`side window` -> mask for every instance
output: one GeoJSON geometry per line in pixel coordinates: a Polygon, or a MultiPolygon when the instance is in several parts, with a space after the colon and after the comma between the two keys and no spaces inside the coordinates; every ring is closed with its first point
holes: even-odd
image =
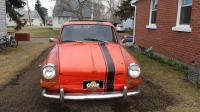
{"type": "Polygon", "coordinates": [[[172,31],[176,31],[187,32],[191,32],[192,30],[191,25],[190,27],[192,12],[192,0],[179,0],[178,7],[177,15],[176,26],[174,27],[172,27],[172,31]]]}
{"type": "Polygon", "coordinates": [[[192,5],[192,0],[182,0],[181,6],[180,17],[180,24],[184,24],[182,25],[187,24],[185,25],[190,24],[191,19],[192,5]]]}
{"type": "Polygon", "coordinates": [[[146,28],[153,29],[157,29],[156,23],[157,19],[157,15],[158,5],[158,0],[151,0],[150,9],[149,23],[146,27],[146,28]]]}
{"type": "Polygon", "coordinates": [[[156,24],[157,10],[158,0],[152,0],[151,5],[151,10],[150,14],[151,12],[150,16],[151,14],[150,20],[150,24],[156,24]]]}

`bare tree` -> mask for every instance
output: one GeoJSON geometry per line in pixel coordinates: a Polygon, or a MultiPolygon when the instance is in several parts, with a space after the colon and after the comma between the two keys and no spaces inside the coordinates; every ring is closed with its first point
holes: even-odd
{"type": "Polygon", "coordinates": [[[115,12],[117,7],[119,3],[118,2],[122,0],[91,0],[89,1],[93,4],[92,5],[93,19],[98,20],[96,19],[100,20],[104,20],[113,21],[115,18],[115,12]]]}
{"type": "Polygon", "coordinates": [[[54,13],[57,12],[62,12],[63,10],[67,12],[70,12],[76,15],[80,20],[83,19],[83,12],[84,8],[86,8],[90,9],[92,15],[92,19],[96,20],[100,20],[115,21],[116,17],[115,16],[115,12],[119,3],[120,0],[50,0],[52,1],[56,1],[56,5],[54,9],[54,13]]]}
{"type": "Polygon", "coordinates": [[[103,3],[104,1],[106,8],[107,6],[107,12],[105,13],[105,17],[106,16],[108,20],[113,21],[116,17],[115,16],[115,12],[117,8],[118,4],[118,0],[103,0],[103,3]]]}
{"type": "Polygon", "coordinates": [[[105,18],[104,19],[105,13],[105,6],[102,1],[103,0],[92,0],[92,11],[93,19],[96,20],[104,20],[105,18]]]}
{"type": "Polygon", "coordinates": [[[92,9],[91,8],[91,2],[90,4],[89,0],[57,0],[56,5],[54,11],[57,12],[58,12],[62,10],[69,12],[70,12],[76,15],[76,16],[79,20],[83,19],[84,15],[83,17],[83,12],[84,8],[92,9]]]}

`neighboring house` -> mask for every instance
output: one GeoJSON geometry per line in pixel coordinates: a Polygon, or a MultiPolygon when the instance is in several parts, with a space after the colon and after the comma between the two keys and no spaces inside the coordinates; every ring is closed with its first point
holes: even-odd
{"type": "Polygon", "coordinates": [[[129,29],[133,29],[133,24],[134,26],[133,19],[131,18],[126,19],[128,20],[123,20],[122,23],[124,27],[124,28],[129,29]]]}
{"type": "Polygon", "coordinates": [[[6,33],[7,28],[6,27],[6,11],[5,0],[0,0],[0,36],[7,34],[6,33]]]}
{"type": "MultiPolygon", "coordinates": [[[[77,8],[77,4],[75,2],[77,1],[73,0],[65,0],[64,2],[60,0],[56,0],[56,4],[54,8],[53,15],[53,28],[55,29],[59,29],[62,25],[64,22],[74,20],[78,20],[79,18],[76,12],[67,10],[64,9],[67,9],[63,7],[67,6],[66,7],[68,6],[64,3],[68,3],[69,1],[69,6],[70,4],[71,8],[75,8],[75,9],[77,8]]],[[[92,12],[91,7],[85,6],[84,7],[82,11],[82,15],[84,20],[86,20],[91,19],[92,15],[92,12]]]]}
{"type": "Polygon", "coordinates": [[[55,29],[59,29],[64,22],[69,21],[73,18],[72,17],[73,14],[69,12],[63,11],[62,14],[58,14],[54,13],[53,16],[53,23],[52,21],[53,25],[54,30],[55,29]]]}
{"type": "Polygon", "coordinates": [[[30,11],[30,13],[28,13],[28,11],[23,12],[24,16],[21,18],[22,22],[27,22],[26,26],[27,25],[30,25],[30,24],[31,21],[31,25],[33,26],[42,26],[43,24],[42,20],[39,14],[35,9],[34,11],[30,11]],[[30,16],[30,22],[29,21],[29,14],[30,16]]]}
{"type": "MultiPolygon", "coordinates": [[[[26,11],[24,9],[18,10],[20,13],[21,14],[24,16],[20,18],[23,23],[24,23],[25,21],[26,25],[30,25],[30,23],[31,21],[31,25],[34,26],[39,26],[43,25],[43,24],[42,20],[40,16],[36,10],[32,11],[30,11],[30,22],[29,21],[29,16],[28,11],[26,11]]],[[[7,14],[6,22],[8,27],[12,27],[16,26],[16,24],[7,14]]]]}
{"type": "Polygon", "coordinates": [[[134,0],[137,8],[136,23],[136,38],[135,43],[139,46],[143,48],[148,48],[152,47],[155,52],[171,58],[173,58],[186,64],[190,65],[195,62],[200,69],[200,0],[138,0],[134,0]]]}

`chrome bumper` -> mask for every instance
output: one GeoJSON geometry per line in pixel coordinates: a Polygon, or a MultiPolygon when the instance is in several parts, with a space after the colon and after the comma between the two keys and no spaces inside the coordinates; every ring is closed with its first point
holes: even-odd
{"type": "Polygon", "coordinates": [[[42,92],[42,96],[49,98],[56,99],[60,99],[61,103],[64,100],[84,100],[99,99],[103,99],[118,98],[122,97],[126,98],[127,96],[131,96],[139,94],[141,92],[137,89],[138,90],[129,90],[129,92],[126,86],[125,86],[123,91],[122,92],[118,91],[114,92],[96,93],[89,94],[79,93],[64,93],[64,89],[62,87],[60,90],[60,94],[48,94],[45,89],[42,92]]]}

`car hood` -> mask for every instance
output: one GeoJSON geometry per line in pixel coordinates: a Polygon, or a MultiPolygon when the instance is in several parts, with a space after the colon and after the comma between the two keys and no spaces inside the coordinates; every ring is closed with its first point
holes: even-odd
{"type": "Polygon", "coordinates": [[[59,45],[59,51],[60,69],[60,73],[62,73],[64,75],[70,75],[74,73],[75,72],[81,72],[81,74],[88,74],[93,73],[91,74],[98,73],[102,73],[106,72],[108,67],[106,67],[111,65],[108,65],[113,63],[113,64],[115,68],[115,72],[121,73],[126,71],[125,65],[121,51],[120,46],[121,45],[115,44],[106,43],[104,48],[103,49],[99,43],[65,43],[67,44],[63,44],[59,45]],[[110,59],[109,60],[108,55],[110,55],[110,59]],[[105,54],[105,52],[109,53],[110,54],[105,54]],[[109,61],[112,60],[112,62],[106,62],[109,61]],[[106,49],[108,51],[105,51],[105,47],[106,49]]]}
{"type": "Polygon", "coordinates": [[[103,84],[105,84],[103,88],[99,88],[101,92],[102,91],[106,90],[107,91],[119,90],[123,89],[123,88],[126,83],[127,73],[127,69],[123,58],[122,53],[120,46],[120,45],[111,43],[101,44],[97,42],[75,42],[71,43],[61,44],[59,45],[60,75],[60,85],[65,87],[66,91],[70,91],[73,87],[75,92],[79,92],[81,91],[75,89],[77,88],[81,88],[83,87],[85,83],[83,82],[88,81],[103,81],[103,84]],[[70,87],[68,86],[71,85],[70,87]]]}

